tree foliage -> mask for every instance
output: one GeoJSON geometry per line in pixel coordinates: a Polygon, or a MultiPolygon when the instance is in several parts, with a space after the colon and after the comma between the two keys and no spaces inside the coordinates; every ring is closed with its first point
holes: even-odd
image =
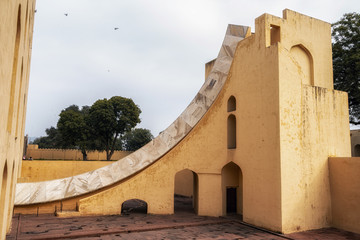
{"type": "Polygon", "coordinates": [[[61,111],[59,121],[58,119],[57,128],[62,140],[62,148],[76,148],[80,149],[83,155],[83,160],[87,160],[87,151],[93,147],[93,142],[90,136],[90,130],[86,122],[87,117],[89,110],[89,106],[83,106],[81,111],[77,105],[72,105],[67,108],[61,111]]]}
{"type": "Polygon", "coordinates": [[[53,127],[46,129],[47,136],[36,139],[33,144],[39,144],[39,148],[73,148],[80,149],[83,155],[83,159],[86,160],[88,151],[95,150],[106,151],[107,160],[110,160],[115,150],[121,150],[125,147],[126,150],[133,151],[141,147],[152,139],[153,137],[150,131],[146,129],[133,129],[140,121],[140,117],[141,110],[131,99],[118,96],[115,96],[109,99],[104,99],[96,101],[91,107],[84,105],[81,109],[76,105],[72,105],[61,111],[57,124],[57,128],[53,127]]]}
{"type": "Polygon", "coordinates": [[[333,63],[334,85],[335,89],[348,92],[349,102],[349,108],[350,122],[356,124],[360,124],[360,14],[356,13],[346,13],[340,20],[332,25],[332,32],[333,42],[332,46],[333,50],[333,63]]]}
{"type": "Polygon", "coordinates": [[[107,160],[110,160],[114,152],[117,141],[121,141],[121,137],[127,132],[137,125],[140,121],[139,116],[141,112],[140,108],[129,98],[119,97],[121,96],[116,96],[109,99],[110,100],[105,99],[99,100],[94,103],[89,110],[89,119],[88,123],[92,130],[95,137],[99,140],[101,144],[97,146],[97,150],[105,150],[106,152],[107,160]]]}
{"type": "Polygon", "coordinates": [[[131,151],[135,151],[143,146],[149,142],[153,139],[153,135],[151,134],[150,130],[142,128],[136,128],[126,133],[123,138],[124,144],[124,150],[131,151]]]}
{"type": "Polygon", "coordinates": [[[61,148],[61,139],[59,135],[58,131],[55,127],[51,126],[51,127],[46,129],[45,131],[47,135],[47,136],[40,137],[35,139],[35,140],[31,143],[36,144],[40,147],[38,148],[61,148]]]}

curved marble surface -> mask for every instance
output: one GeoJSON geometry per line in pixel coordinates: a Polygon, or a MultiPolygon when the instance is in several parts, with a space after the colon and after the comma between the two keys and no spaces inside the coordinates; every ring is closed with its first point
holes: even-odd
{"type": "Polygon", "coordinates": [[[229,25],[220,51],[214,65],[203,86],[192,101],[181,115],[165,130],[145,146],[133,153],[111,164],[93,171],[71,177],[42,182],[24,183],[17,183],[16,188],[15,205],[24,205],[48,202],[77,196],[91,192],[112,184],[134,174],[159,159],[183,139],[205,114],[221,90],[226,80],[238,42],[245,38],[248,28],[244,26],[229,25]]]}

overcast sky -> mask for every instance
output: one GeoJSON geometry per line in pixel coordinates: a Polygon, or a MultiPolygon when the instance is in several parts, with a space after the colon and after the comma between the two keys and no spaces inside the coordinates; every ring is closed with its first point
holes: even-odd
{"type": "Polygon", "coordinates": [[[25,133],[31,137],[44,136],[46,127],[56,126],[61,110],[73,104],[80,106],[93,104],[96,100],[116,96],[131,97],[142,110],[140,127],[150,129],[154,136],[171,124],[186,107],[197,93],[204,81],[204,64],[217,56],[228,24],[233,24],[251,26],[254,32],[254,19],[264,13],[268,13],[282,17],[282,10],[286,8],[332,23],[338,21],[345,12],[360,12],[360,0],[251,0],[129,0],[61,0],[55,1],[37,0],[34,31],[26,126],[25,133]]]}

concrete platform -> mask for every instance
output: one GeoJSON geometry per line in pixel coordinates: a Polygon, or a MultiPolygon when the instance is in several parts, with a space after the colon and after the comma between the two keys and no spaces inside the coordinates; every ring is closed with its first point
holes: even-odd
{"type": "Polygon", "coordinates": [[[237,215],[219,218],[198,216],[192,213],[187,212],[184,212],[173,215],[149,215],[138,213],[132,213],[125,215],[60,218],[53,215],[14,215],[12,223],[12,230],[6,239],[110,239],[255,239],[334,239],[338,240],[345,239],[360,239],[360,235],[334,229],[322,229],[286,235],[282,235],[251,226],[241,221],[241,216],[237,215]]]}

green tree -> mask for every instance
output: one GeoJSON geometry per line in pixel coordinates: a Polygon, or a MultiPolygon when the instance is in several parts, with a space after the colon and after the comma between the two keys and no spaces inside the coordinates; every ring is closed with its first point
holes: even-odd
{"type": "Polygon", "coordinates": [[[340,20],[332,25],[332,32],[333,42],[332,46],[333,50],[333,63],[334,85],[335,89],[348,92],[349,106],[350,123],[356,124],[360,124],[360,14],[356,13],[346,13],[340,20]]]}
{"type": "Polygon", "coordinates": [[[153,139],[153,135],[151,134],[150,130],[141,128],[137,128],[132,130],[131,131],[126,133],[123,138],[124,145],[124,149],[128,151],[135,151],[143,146],[149,142],[153,139]]]}
{"type": "Polygon", "coordinates": [[[87,121],[94,135],[99,141],[101,144],[97,146],[97,150],[105,150],[106,152],[107,160],[110,160],[114,152],[116,144],[125,133],[129,131],[139,123],[141,122],[139,116],[141,112],[140,108],[129,98],[126,98],[118,96],[115,96],[108,100],[106,99],[96,101],[90,108],[89,111],[88,120],[87,121]]]}
{"type": "Polygon", "coordinates": [[[47,135],[47,136],[40,137],[35,139],[35,140],[31,143],[36,144],[40,147],[38,148],[57,148],[61,147],[61,143],[60,136],[57,129],[55,127],[51,126],[51,127],[46,129],[45,131],[47,135]]]}
{"type": "Polygon", "coordinates": [[[91,139],[90,134],[90,130],[86,122],[86,120],[89,110],[89,106],[83,106],[81,111],[77,105],[72,105],[67,108],[61,111],[57,125],[58,131],[61,137],[61,142],[62,148],[76,148],[80,149],[83,155],[83,160],[87,160],[87,151],[89,151],[94,143],[91,139]]]}

